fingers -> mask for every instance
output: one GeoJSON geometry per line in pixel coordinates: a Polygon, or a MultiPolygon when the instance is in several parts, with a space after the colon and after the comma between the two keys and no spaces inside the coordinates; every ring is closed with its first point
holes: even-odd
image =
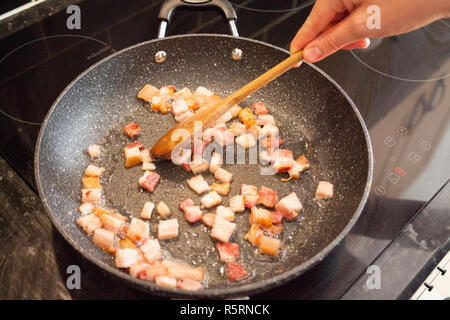
{"type": "Polygon", "coordinates": [[[351,43],[351,44],[345,46],[341,49],[347,50],[358,49],[364,49],[369,47],[370,45],[370,40],[369,38],[366,38],[359,40],[351,43]]]}
{"type": "Polygon", "coordinates": [[[290,48],[291,53],[297,52],[297,51],[302,49],[321,32],[332,22],[336,15],[344,12],[346,10],[340,4],[339,6],[340,0],[317,0],[313,7],[311,12],[307,19],[295,36],[291,43],[290,48]]]}

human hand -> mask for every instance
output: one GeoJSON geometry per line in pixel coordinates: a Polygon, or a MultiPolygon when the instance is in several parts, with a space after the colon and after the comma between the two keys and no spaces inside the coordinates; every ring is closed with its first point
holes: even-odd
{"type": "Polygon", "coordinates": [[[341,49],[367,48],[370,43],[369,38],[385,37],[405,33],[421,27],[437,20],[450,16],[450,0],[444,0],[317,0],[309,16],[292,41],[290,47],[291,54],[304,48],[304,60],[310,62],[316,62],[341,49]],[[379,9],[380,28],[368,28],[368,21],[372,13],[367,7],[376,5],[379,9]]]}

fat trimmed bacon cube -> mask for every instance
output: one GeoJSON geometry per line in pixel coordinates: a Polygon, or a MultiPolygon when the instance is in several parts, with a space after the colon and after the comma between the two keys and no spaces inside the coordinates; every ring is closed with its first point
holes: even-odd
{"type": "Polygon", "coordinates": [[[157,285],[172,288],[176,288],[177,282],[178,281],[174,278],[163,275],[155,277],[155,280],[154,280],[157,285]]]}
{"type": "Polygon", "coordinates": [[[181,122],[186,120],[192,117],[193,115],[194,117],[194,113],[190,110],[186,111],[188,112],[184,112],[184,113],[180,115],[175,117],[175,119],[177,122],[181,122]]]}
{"type": "Polygon", "coordinates": [[[288,171],[293,167],[295,162],[293,159],[292,151],[283,149],[279,149],[273,153],[272,156],[273,163],[272,166],[275,172],[284,172],[288,171]]]}
{"type": "Polygon", "coordinates": [[[194,223],[201,220],[202,218],[202,212],[199,206],[187,206],[189,207],[185,207],[184,212],[186,220],[190,223],[194,223]]]}
{"type": "Polygon", "coordinates": [[[221,205],[222,206],[218,206],[216,210],[216,217],[220,217],[231,222],[233,222],[235,218],[234,213],[230,208],[225,207],[221,205]]]}
{"type": "Polygon", "coordinates": [[[200,282],[194,280],[188,279],[177,280],[177,286],[175,286],[179,289],[191,291],[196,291],[202,288],[202,286],[200,282]]]}
{"type": "Polygon", "coordinates": [[[259,196],[258,195],[257,187],[252,185],[242,184],[241,187],[241,195],[243,195],[244,201],[244,206],[247,208],[251,208],[255,206],[257,202],[259,196]]]}
{"type": "Polygon", "coordinates": [[[143,149],[145,150],[141,150],[142,162],[146,162],[151,163],[152,161],[151,154],[149,149],[143,149]]]}
{"type": "Polygon", "coordinates": [[[156,210],[157,212],[162,218],[166,218],[167,216],[171,215],[171,211],[167,204],[165,202],[161,201],[160,201],[157,206],[156,210]]]}
{"type": "Polygon", "coordinates": [[[216,183],[214,182],[211,186],[211,190],[216,192],[221,195],[228,195],[231,189],[231,184],[227,182],[228,183],[216,183]]]}
{"type": "Polygon", "coordinates": [[[146,261],[141,260],[136,262],[129,267],[129,272],[132,277],[141,279],[142,280],[147,280],[146,269],[149,265],[146,261]]]}
{"type": "Polygon", "coordinates": [[[203,177],[202,175],[197,175],[187,180],[187,183],[189,187],[190,188],[199,195],[205,192],[210,190],[210,188],[207,182],[203,177]]]}
{"type": "Polygon", "coordinates": [[[93,242],[99,246],[100,247],[106,250],[110,250],[108,249],[113,246],[114,242],[114,233],[108,230],[101,228],[97,228],[94,232],[93,238],[93,242]]]}
{"type": "Polygon", "coordinates": [[[139,178],[139,185],[143,188],[150,192],[153,192],[157,185],[160,178],[160,177],[157,173],[150,171],[145,171],[145,172],[143,176],[139,178]]]}
{"type": "Polygon", "coordinates": [[[141,129],[139,125],[135,123],[131,123],[126,125],[123,127],[124,132],[131,138],[133,138],[139,135],[141,131],[141,129]]]}
{"type": "Polygon", "coordinates": [[[86,215],[92,212],[94,205],[91,203],[84,203],[78,207],[78,211],[79,211],[81,215],[86,215]]]}
{"type": "Polygon", "coordinates": [[[243,124],[238,122],[234,122],[230,124],[229,130],[233,135],[238,136],[245,134],[246,130],[246,126],[243,124]]]}
{"type": "Polygon", "coordinates": [[[259,115],[257,119],[256,120],[256,124],[259,126],[263,126],[267,124],[270,124],[276,126],[276,122],[273,116],[271,115],[266,114],[264,115],[259,115]]]}
{"type": "Polygon", "coordinates": [[[128,168],[136,165],[142,163],[143,159],[141,152],[138,147],[133,147],[131,148],[125,148],[124,154],[125,160],[125,167],[128,168]]]}
{"type": "Polygon", "coordinates": [[[99,156],[101,152],[101,148],[100,146],[96,144],[91,144],[93,145],[89,145],[88,149],[88,153],[91,158],[95,158],[99,156]]]}
{"type": "Polygon", "coordinates": [[[223,163],[223,157],[218,153],[213,151],[210,162],[209,171],[214,174],[217,169],[222,167],[223,163]]]}
{"type": "Polygon", "coordinates": [[[216,245],[217,250],[219,254],[220,260],[220,261],[227,262],[231,262],[235,261],[239,258],[240,254],[239,245],[236,243],[224,243],[218,242],[216,245]]]}
{"type": "Polygon", "coordinates": [[[147,201],[144,205],[141,211],[140,217],[146,219],[150,219],[155,206],[153,202],[147,201]]]}
{"type": "Polygon", "coordinates": [[[253,224],[258,224],[262,226],[269,227],[273,226],[272,225],[272,215],[270,211],[262,208],[257,208],[256,206],[251,208],[250,223],[253,224]]]}
{"type": "Polygon", "coordinates": [[[138,250],[129,248],[121,249],[120,248],[116,251],[115,258],[115,263],[117,268],[128,268],[135,263],[141,259],[138,250]]]}
{"type": "Polygon", "coordinates": [[[205,98],[212,96],[214,93],[210,90],[204,87],[200,86],[198,87],[197,87],[194,93],[194,96],[196,96],[200,97],[205,98]]]}
{"type": "Polygon", "coordinates": [[[248,134],[243,134],[238,137],[235,139],[236,143],[242,147],[242,148],[247,149],[255,146],[257,142],[256,141],[255,137],[251,134],[247,133],[248,134]]]}
{"type": "Polygon", "coordinates": [[[141,99],[147,102],[150,102],[154,96],[159,94],[159,90],[155,87],[151,85],[147,84],[145,84],[138,93],[137,96],[137,98],[141,99]]]}
{"type": "Polygon", "coordinates": [[[179,208],[183,211],[184,211],[186,207],[194,206],[195,205],[194,202],[191,198],[189,198],[182,200],[179,204],[179,208]]]}
{"type": "Polygon", "coordinates": [[[154,163],[150,162],[143,162],[142,164],[142,168],[140,168],[144,171],[154,171],[156,169],[156,165],[154,163]]]}
{"type": "Polygon", "coordinates": [[[178,99],[171,104],[171,109],[172,113],[175,118],[178,117],[188,111],[189,111],[188,105],[186,103],[184,99],[178,99]]]}
{"type": "Polygon", "coordinates": [[[148,223],[136,218],[133,218],[128,228],[127,233],[127,237],[133,241],[138,242],[150,238],[150,234],[149,227],[148,223]]]}
{"type": "MultiPolygon", "coordinates": [[[[202,267],[193,267],[185,265],[178,264],[170,262],[170,263],[166,264],[169,276],[178,279],[189,279],[197,281],[203,281],[204,279],[204,268],[202,267]]],[[[163,261],[163,265],[165,262],[167,261],[163,261]]]]}
{"type": "Polygon", "coordinates": [[[156,239],[149,239],[138,249],[140,249],[147,261],[151,264],[162,259],[162,256],[161,247],[158,240],[156,239]]]}
{"type": "Polygon", "coordinates": [[[280,200],[275,206],[275,210],[283,215],[283,217],[287,219],[287,220],[291,220],[298,216],[299,212],[303,207],[295,192],[293,192],[288,195],[280,200]]]}
{"type": "Polygon", "coordinates": [[[258,194],[258,198],[257,202],[258,204],[262,204],[266,207],[273,207],[276,203],[278,200],[277,192],[271,189],[264,186],[261,186],[259,191],[258,194]]]}
{"type": "Polygon", "coordinates": [[[127,149],[136,147],[140,149],[138,150],[142,150],[144,147],[144,146],[141,142],[137,141],[135,141],[123,148],[124,154],[126,149],[127,149]]]}
{"type": "Polygon", "coordinates": [[[175,238],[178,236],[178,227],[179,227],[177,218],[173,218],[175,219],[164,220],[159,222],[158,229],[158,238],[161,240],[165,240],[175,238]]]}
{"type": "Polygon", "coordinates": [[[229,262],[227,265],[228,276],[230,281],[237,281],[246,278],[248,274],[244,267],[240,264],[236,262],[229,262]]]}
{"type": "Polygon", "coordinates": [[[101,228],[102,226],[101,220],[94,214],[87,214],[77,219],[77,224],[81,226],[86,233],[91,234],[98,228],[101,228]]]}
{"type": "Polygon", "coordinates": [[[228,221],[220,217],[216,216],[215,218],[213,227],[210,234],[212,238],[216,239],[222,242],[229,242],[230,239],[236,228],[236,224],[228,221]]]}
{"type": "Polygon", "coordinates": [[[221,204],[222,200],[222,199],[218,193],[214,191],[212,191],[210,192],[201,198],[201,200],[200,200],[204,208],[210,208],[218,205],[221,204]]]}
{"type": "Polygon", "coordinates": [[[102,214],[100,218],[104,229],[108,230],[114,233],[115,234],[119,233],[122,229],[125,223],[124,221],[108,213],[104,213],[106,214],[102,214]]]}
{"type": "Polygon", "coordinates": [[[187,98],[192,96],[191,90],[189,88],[185,87],[175,92],[174,93],[173,95],[177,98],[187,98]]]}
{"type": "Polygon", "coordinates": [[[209,167],[209,163],[204,159],[199,159],[199,160],[194,158],[194,159],[190,165],[190,168],[193,174],[196,175],[199,173],[203,172],[208,171],[209,167]]]}
{"type": "Polygon", "coordinates": [[[316,199],[328,199],[333,197],[334,189],[334,185],[327,181],[319,181],[318,186],[316,192],[316,199]]]}
{"type": "Polygon", "coordinates": [[[269,254],[274,256],[278,254],[278,251],[281,245],[281,241],[278,239],[271,237],[266,236],[262,236],[259,246],[261,254],[262,253],[269,254]]]}
{"type": "Polygon", "coordinates": [[[258,102],[252,105],[252,106],[256,114],[259,115],[267,114],[269,111],[266,107],[264,103],[262,102],[258,102]]]}
{"type": "Polygon", "coordinates": [[[253,246],[258,246],[262,237],[264,234],[264,232],[260,226],[255,224],[252,224],[248,232],[244,237],[244,239],[248,240],[253,246]]]}
{"type": "Polygon", "coordinates": [[[218,168],[215,172],[214,175],[215,179],[223,183],[228,183],[232,181],[232,173],[222,168],[218,168]]]}
{"type": "Polygon", "coordinates": [[[89,165],[85,170],[85,176],[92,177],[100,177],[103,173],[106,170],[102,167],[98,167],[94,165],[89,165]]]}
{"type": "Polygon", "coordinates": [[[212,228],[214,224],[215,218],[216,215],[213,213],[207,213],[202,216],[202,221],[204,225],[210,228],[212,228]]]}
{"type": "Polygon", "coordinates": [[[272,222],[274,224],[278,224],[282,223],[283,215],[284,214],[282,214],[277,211],[273,211],[271,214],[272,222]]]}
{"type": "Polygon", "coordinates": [[[177,149],[177,147],[175,147],[172,152],[171,161],[176,165],[182,165],[186,163],[190,163],[191,159],[192,151],[189,149],[177,149]]]}
{"type": "Polygon", "coordinates": [[[164,276],[167,275],[167,270],[166,266],[159,262],[157,262],[149,265],[145,267],[145,268],[139,275],[141,279],[146,280],[154,281],[156,277],[160,276],[164,276]]]}
{"type": "Polygon", "coordinates": [[[244,201],[244,196],[240,195],[235,195],[229,199],[229,205],[230,209],[234,212],[242,212],[245,210],[244,201]]]}
{"type": "Polygon", "coordinates": [[[88,203],[99,204],[101,201],[101,188],[95,188],[93,189],[82,189],[82,195],[81,202],[84,203],[88,203]]]}
{"type": "Polygon", "coordinates": [[[293,166],[288,172],[290,176],[291,177],[295,179],[299,179],[300,175],[300,173],[310,168],[309,162],[305,156],[301,156],[299,157],[298,157],[293,166]]]}

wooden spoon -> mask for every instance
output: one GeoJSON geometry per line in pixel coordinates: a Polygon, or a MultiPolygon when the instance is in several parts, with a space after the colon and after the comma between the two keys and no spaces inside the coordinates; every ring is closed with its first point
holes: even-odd
{"type": "Polygon", "coordinates": [[[166,160],[170,159],[172,150],[174,147],[192,137],[199,126],[201,120],[201,129],[207,129],[233,106],[271,81],[284,73],[303,60],[303,51],[298,51],[274,67],[232,94],[221,100],[217,99],[212,103],[201,108],[194,116],[179,123],[173,127],[164,135],[158,140],[151,150],[152,158],[156,160],[166,160]],[[180,136],[180,131],[176,130],[186,130],[185,133],[190,133],[180,136]],[[194,123],[196,123],[196,127],[194,129],[194,123]]]}

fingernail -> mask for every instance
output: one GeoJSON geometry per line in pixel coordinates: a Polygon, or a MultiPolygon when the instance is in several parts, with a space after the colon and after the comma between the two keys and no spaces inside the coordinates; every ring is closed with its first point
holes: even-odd
{"type": "Polygon", "coordinates": [[[307,61],[313,62],[319,59],[322,55],[322,51],[317,47],[312,47],[314,48],[309,48],[305,49],[304,54],[305,57],[307,61]]]}

